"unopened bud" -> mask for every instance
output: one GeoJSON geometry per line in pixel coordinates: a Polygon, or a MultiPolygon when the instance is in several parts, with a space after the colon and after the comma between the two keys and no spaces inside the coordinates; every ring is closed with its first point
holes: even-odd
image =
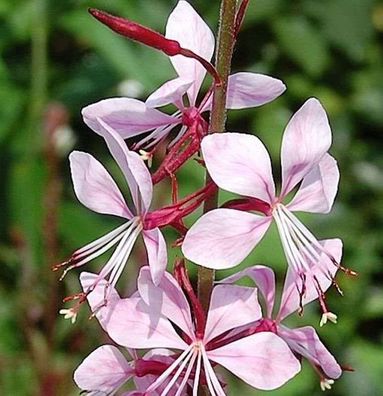
{"type": "Polygon", "coordinates": [[[181,45],[175,40],[171,40],[159,33],[137,23],[120,17],[114,16],[105,12],[90,7],[89,12],[91,15],[114,31],[126,37],[162,51],[169,56],[179,55],[181,52],[181,45]]]}

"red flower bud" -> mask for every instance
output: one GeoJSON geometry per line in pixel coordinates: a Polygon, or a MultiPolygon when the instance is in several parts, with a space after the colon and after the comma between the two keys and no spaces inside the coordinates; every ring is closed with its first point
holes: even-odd
{"type": "Polygon", "coordinates": [[[181,46],[177,41],[168,39],[163,35],[137,23],[123,18],[114,16],[105,12],[95,9],[90,8],[89,12],[91,15],[114,31],[126,37],[162,51],[169,56],[177,55],[181,53],[181,46]]]}

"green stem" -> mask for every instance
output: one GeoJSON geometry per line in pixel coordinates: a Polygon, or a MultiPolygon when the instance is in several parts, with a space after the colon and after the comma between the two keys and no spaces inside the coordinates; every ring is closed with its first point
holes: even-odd
{"type": "MultiPolygon", "coordinates": [[[[212,108],[210,117],[209,132],[223,132],[225,128],[226,118],[226,98],[227,84],[231,66],[231,62],[235,40],[235,18],[237,6],[237,0],[222,0],[221,6],[215,65],[223,83],[214,86],[212,108]]],[[[209,306],[211,291],[213,286],[215,274],[213,270],[203,267],[198,267],[198,295],[202,305],[206,312],[209,306]]],[[[205,201],[203,213],[205,213],[218,207],[218,188],[215,194],[205,201]]],[[[211,181],[210,175],[206,171],[206,183],[211,181]]]]}
{"type": "Polygon", "coordinates": [[[36,132],[42,130],[42,117],[47,95],[47,43],[48,30],[47,23],[47,7],[46,0],[34,0],[33,15],[34,20],[32,33],[31,78],[30,98],[29,121],[29,127],[26,145],[27,155],[33,155],[40,148],[42,137],[36,132]]]}

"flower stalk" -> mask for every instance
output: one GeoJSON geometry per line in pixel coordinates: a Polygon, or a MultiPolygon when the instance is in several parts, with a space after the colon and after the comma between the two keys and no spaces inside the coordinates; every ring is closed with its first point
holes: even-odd
{"type": "MultiPolygon", "coordinates": [[[[222,0],[221,5],[218,38],[215,61],[215,67],[221,79],[221,84],[214,86],[213,93],[212,107],[210,115],[209,132],[223,132],[225,128],[226,118],[226,100],[227,84],[231,66],[231,62],[236,36],[236,18],[237,0],[222,0]]],[[[206,312],[209,306],[210,296],[213,285],[215,274],[214,270],[200,266],[198,268],[198,296],[206,312]]],[[[204,213],[216,208],[218,204],[218,188],[205,202],[203,210],[204,213]]],[[[210,184],[211,178],[206,170],[205,184],[210,184]]]]}

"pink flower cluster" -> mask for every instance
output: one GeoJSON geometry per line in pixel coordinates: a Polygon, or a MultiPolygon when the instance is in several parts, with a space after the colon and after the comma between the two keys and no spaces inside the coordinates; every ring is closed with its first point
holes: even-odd
{"type": "MultiPolygon", "coordinates": [[[[321,326],[328,321],[336,322],[337,316],[327,308],[324,292],[333,284],[340,291],[335,278],[338,269],[355,274],[341,265],[342,243],[339,239],[318,240],[294,213],[300,211],[315,213],[329,213],[338,190],[339,172],[336,161],[328,152],[331,145],[331,131],[325,110],[316,98],[308,99],[290,120],[283,134],[281,150],[281,188],[277,192],[273,178],[270,157],[264,144],[255,135],[240,133],[209,133],[209,126],[204,114],[210,111],[215,87],[222,82],[210,61],[214,51],[214,34],[187,1],[180,0],[168,19],[165,36],[136,23],[95,10],[89,10],[95,17],[118,33],[162,51],[168,55],[178,77],[165,83],[144,101],[131,98],[110,98],[85,107],[82,112],[85,123],[103,139],[126,180],[131,198],[128,202],[104,166],[88,153],[75,151],[70,154],[70,164],[75,193],[82,204],[96,212],[120,217],[123,221],[119,227],[74,252],[68,260],[53,269],[65,268],[63,275],[70,269],[80,267],[114,247],[113,253],[98,274],[83,272],[80,277],[83,292],[66,299],[78,299],[77,304],[60,312],[74,322],[82,303],[87,300],[101,325],[116,345],[104,345],[94,351],[83,361],[74,374],[75,383],[88,395],[113,395],[127,382],[134,383],[135,391],[125,391],[124,395],[197,395],[202,387],[214,396],[226,395],[230,390],[220,368],[224,368],[254,388],[268,390],[282,386],[301,370],[301,359],[305,358],[319,375],[321,389],[329,389],[342,372],[340,365],[322,343],[313,327],[290,328],[283,324],[284,318],[296,312],[302,315],[304,306],[317,298],[322,311],[321,326]],[[274,312],[276,290],[274,270],[263,265],[250,267],[214,284],[208,309],[204,308],[189,278],[184,258],[198,265],[217,270],[231,268],[240,264],[259,243],[274,221],[277,227],[287,264],[287,271],[278,312],[274,312]],[[176,171],[198,151],[202,154],[201,164],[206,168],[213,181],[183,199],[178,199],[176,171]],[[121,298],[116,289],[117,282],[128,262],[136,240],[141,234],[146,248],[147,262],[143,264],[137,282],[137,291],[127,298],[121,298]],[[218,188],[241,196],[203,214],[188,230],[183,219],[216,193],[218,188]],[[184,257],[177,260],[172,273],[168,272],[167,244],[160,229],[171,226],[179,232],[184,257]],[[172,204],[159,208],[151,208],[154,186],[166,177],[172,180],[172,204]],[[144,161],[151,158],[177,125],[178,133],[168,144],[168,153],[155,171],[151,173],[144,161]],[[204,96],[198,95],[207,71],[213,76],[213,84],[204,96]],[[254,284],[250,287],[234,284],[243,277],[249,277],[254,284]],[[170,115],[159,109],[171,105],[175,111],[170,115]],[[137,142],[133,145],[124,141],[134,137],[137,142]]],[[[250,108],[268,103],[283,93],[286,86],[279,80],[262,74],[239,72],[228,78],[226,109],[250,108]]],[[[243,1],[238,12],[236,27],[240,26],[248,1],[243,1]]]]}

